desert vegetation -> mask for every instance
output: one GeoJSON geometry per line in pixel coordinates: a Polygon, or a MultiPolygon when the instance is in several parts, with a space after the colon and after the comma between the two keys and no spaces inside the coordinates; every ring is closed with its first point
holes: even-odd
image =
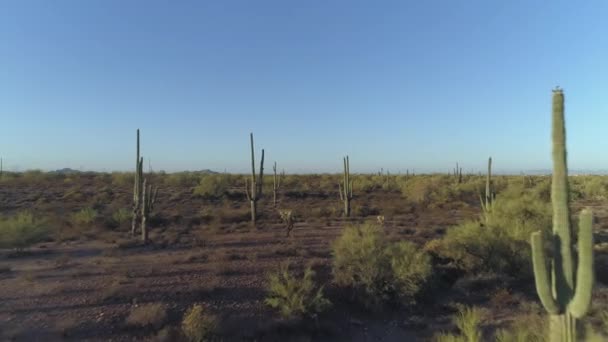
{"type": "Polygon", "coordinates": [[[608,339],[608,176],[568,176],[563,91],[557,88],[553,93],[552,115],[553,169],[552,175],[498,175],[491,168],[501,161],[488,158],[487,174],[467,174],[460,164],[443,174],[397,174],[382,170],[373,174],[352,174],[348,155],[342,159],[342,174],[296,175],[278,171],[276,161],[271,175],[264,175],[264,148],[256,162],[253,134],[249,135],[251,173],[246,175],[208,172],[144,172],[138,129],[134,173],[48,173],[36,171],[0,172],[0,330],[3,340],[305,341],[558,341],[599,341],[608,339]]]}

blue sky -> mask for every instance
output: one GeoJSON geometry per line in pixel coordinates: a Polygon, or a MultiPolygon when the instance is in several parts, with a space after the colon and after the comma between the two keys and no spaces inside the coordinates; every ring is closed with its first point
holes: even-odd
{"type": "Polygon", "coordinates": [[[64,167],[89,170],[128,170],[133,168],[135,129],[142,129],[142,153],[157,170],[211,169],[241,172],[249,169],[249,132],[254,132],[257,151],[266,148],[267,170],[274,159],[289,172],[328,172],[339,171],[343,154],[350,154],[352,172],[410,169],[448,171],[458,162],[466,169],[483,169],[488,156],[493,156],[496,169],[515,171],[550,167],[550,90],[557,85],[565,89],[569,160],[571,168],[608,169],[608,103],[605,99],[608,74],[608,1],[391,1],[321,0],[299,1],[125,1],[121,0],[55,1],[0,1],[0,152],[8,169],[54,169],[64,167]]]}

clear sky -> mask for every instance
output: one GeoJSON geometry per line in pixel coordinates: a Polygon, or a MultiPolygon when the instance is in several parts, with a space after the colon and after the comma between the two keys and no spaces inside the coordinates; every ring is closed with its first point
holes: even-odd
{"type": "Polygon", "coordinates": [[[608,1],[523,1],[454,0],[404,1],[309,0],[305,1],[224,0],[210,1],[58,0],[54,1],[0,0],[0,154],[9,170],[73,168],[88,170],[130,170],[134,164],[136,127],[142,129],[142,153],[156,170],[210,169],[243,172],[249,168],[249,132],[254,132],[257,152],[265,147],[268,171],[273,160],[290,172],[340,171],[343,155],[350,154],[352,172],[414,169],[448,171],[458,162],[467,170],[484,168],[488,156],[493,156],[496,170],[513,170],[550,168],[550,115],[551,89],[557,85],[564,87],[570,168],[608,169],[608,101],[606,95],[608,75],[608,1]]]}

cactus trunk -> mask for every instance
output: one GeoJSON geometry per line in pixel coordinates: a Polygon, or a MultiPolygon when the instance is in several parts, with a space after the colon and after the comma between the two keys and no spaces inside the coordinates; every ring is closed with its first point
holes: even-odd
{"type": "Polygon", "coordinates": [[[564,114],[564,96],[561,89],[554,89],[553,94],[552,130],[553,152],[553,170],[551,196],[553,209],[553,232],[551,238],[553,250],[551,269],[547,268],[547,258],[545,254],[541,232],[536,232],[531,235],[532,256],[536,287],[540,300],[550,316],[549,332],[550,342],[572,342],[577,340],[577,319],[582,318],[589,310],[593,285],[593,247],[592,214],[590,210],[585,209],[579,214],[578,264],[575,268],[572,251],[572,233],[569,210],[564,114]]]}
{"type": "Polygon", "coordinates": [[[344,202],[344,216],[349,217],[351,213],[352,188],[352,182],[350,179],[349,161],[349,157],[347,156],[343,158],[344,167],[343,178],[343,183],[341,186],[339,183],[339,191],[341,200],[344,202]]]}
{"type": "Polygon", "coordinates": [[[257,201],[261,198],[263,189],[264,149],[262,149],[259,174],[259,179],[256,179],[254,146],[253,133],[250,133],[251,157],[251,165],[252,169],[251,180],[251,188],[249,191],[249,185],[246,179],[245,191],[247,198],[250,202],[251,206],[251,212],[252,224],[255,225],[257,218],[257,201]]]}

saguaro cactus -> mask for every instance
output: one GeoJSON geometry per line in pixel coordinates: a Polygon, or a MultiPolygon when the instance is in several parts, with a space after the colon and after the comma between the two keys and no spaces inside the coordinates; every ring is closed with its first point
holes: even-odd
{"type": "Polygon", "coordinates": [[[353,184],[350,179],[349,164],[349,157],[347,156],[343,158],[344,166],[344,170],[343,181],[342,186],[339,182],[339,191],[341,200],[344,202],[344,215],[349,218],[351,211],[351,202],[353,195],[353,184]]]}
{"type": "Polygon", "coordinates": [[[545,252],[541,232],[536,232],[531,235],[532,258],[537,292],[542,303],[550,316],[550,342],[572,342],[577,340],[577,319],[584,317],[589,309],[594,278],[593,253],[592,212],[586,209],[581,212],[579,218],[578,257],[578,265],[574,264],[572,248],[572,231],[570,222],[565,137],[564,110],[564,96],[561,89],[557,88],[553,90],[552,134],[553,153],[553,170],[551,194],[553,210],[553,231],[551,237],[552,248],[551,271],[548,270],[548,262],[545,252]]]}
{"type": "Polygon", "coordinates": [[[486,208],[489,208],[491,201],[493,200],[491,190],[491,175],[492,159],[490,156],[488,159],[488,169],[486,178],[485,197],[485,204],[486,208]]]}
{"type": "Polygon", "coordinates": [[[147,221],[156,201],[158,191],[157,187],[153,188],[151,184],[147,186],[147,179],[144,179],[142,186],[142,194],[141,217],[141,239],[145,244],[148,240],[148,236],[147,221]]]}
{"type": "Polygon", "coordinates": [[[281,186],[281,182],[285,174],[284,170],[279,174],[277,174],[277,165],[275,160],[273,167],[273,205],[276,209],[277,199],[277,192],[281,186]]]}
{"type": "Polygon", "coordinates": [[[493,203],[495,198],[495,194],[491,191],[491,171],[492,159],[493,158],[489,157],[488,162],[488,171],[486,176],[485,197],[483,199],[480,193],[480,202],[483,214],[484,219],[486,223],[488,222],[490,211],[491,213],[493,203]]]}
{"type": "Polygon", "coordinates": [[[132,226],[131,233],[133,237],[136,231],[136,227],[140,211],[142,197],[143,183],[143,159],[140,155],[140,132],[137,128],[136,149],[136,167],[134,177],[133,205],[132,210],[132,226]]]}
{"type": "Polygon", "coordinates": [[[257,211],[257,201],[262,197],[263,179],[264,150],[262,148],[261,160],[260,164],[259,177],[260,178],[256,179],[255,165],[254,146],[253,133],[250,133],[251,155],[252,174],[251,175],[251,190],[248,189],[249,185],[246,178],[246,184],[245,189],[246,195],[251,205],[251,219],[253,224],[256,225],[257,211]]]}
{"type": "Polygon", "coordinates": [[[141,237],[143,242],[146,243],[148,239],[147,221],[152,210],[157,196],[158,188],[154,188],[154,192],[151,184],[146,185],[148,180],[144,179],[143,170],[144,158],[140,156],[140,133],[138,128],[137,132],[136,167],[134,178],[133,206],[132,213],[132,220],[131,235],[135,237],[138,221],[140,221],[141,237]]]}

